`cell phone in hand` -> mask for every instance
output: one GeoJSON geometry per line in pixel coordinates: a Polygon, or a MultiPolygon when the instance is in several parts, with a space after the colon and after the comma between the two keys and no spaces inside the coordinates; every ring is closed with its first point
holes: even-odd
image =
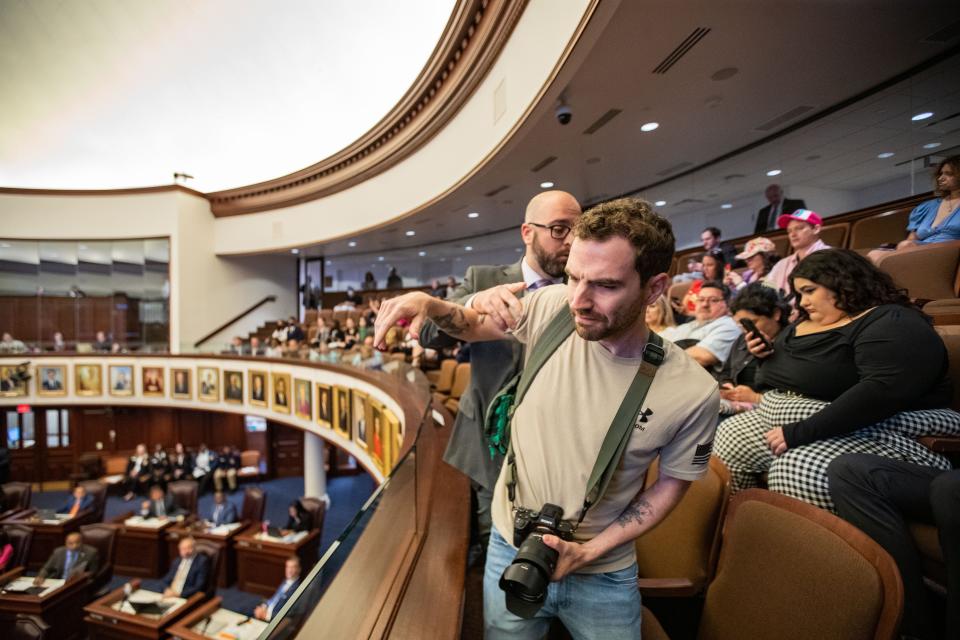
{"type": "Polygon", "coordinates": [[[746,330],[748,335],[752,334],[761,340],[766,350],[773,350],[773,345],[759,330],[754,322],[748,318],[742,318],[739,322],[746,330]]]}

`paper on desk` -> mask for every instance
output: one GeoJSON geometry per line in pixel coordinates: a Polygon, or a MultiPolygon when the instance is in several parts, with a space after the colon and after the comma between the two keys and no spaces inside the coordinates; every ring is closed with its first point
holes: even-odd
{"type": "Polygon", "coordinates": [[[226,609],[218,609],[207,619],[202,620],[193,626],[192,630],[198,633],[203,633],[206,637],[217,638],[221,640],[252,640],[258,637],[266,627],[266,623],[226,609]]]}
{"type": "Polygon", "coordinates": [[[53,524],[55,525],[70,519],[73,517],[68,514],[56,514],[51,518],[47,518],[40,520],[44,524],[53,524]]]}
{"type": "MultiPolygon", "coordinates": [[[[60,579],[45,579],[39,586],[44,587],[44,591],[37,595],[39,597],[44,597],[50,593],[63,586],[66,580],[60,579]]],[[[25,589],[33,586],[34,577],[22,576],[4,585],[4,589],[25,589]]]]}
{"type": "Polygon", "coordinates": [[[140,516],[134,516],[125,520],[124,523],[127,526],[131,526],[147,528],[153,528],[158,529],[164,526],[169,520],[167,517],[157,518],[144,518],[140,516]]]}
{"type": "MultiPolygon", "coordinates": [[[[168,615],[183,605],[187,599],[176,597],[169,597],[165,598],[162,593],[155,592],[143,589],[137,589],[131,593],[127,600],[122,599],[112,604],[112,608],[121,612],[130,614],[137,615],[136,610],[131,606],[130,602],[142,603],[144,604],[161,601],[173,604],[165,611],[164,616],[168,615]]],[[[160,616],[149,614],[144,614],[146,617],[159,618],[160,616]]]]}
{"type": "Polygon", "coordinates": [[[210,528],[207,532],[214,535],[227,535],[231,532],[242,526],[242,523],[232,523],[228,524],[225,524],[210,528]]]}

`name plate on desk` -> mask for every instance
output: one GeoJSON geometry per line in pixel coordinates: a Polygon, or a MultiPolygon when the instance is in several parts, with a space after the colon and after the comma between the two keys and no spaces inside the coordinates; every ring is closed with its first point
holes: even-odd
{"type": "Polygon", "coordinates": [[[219,640],[255,640],[266,628],[268,623],[225,609],[219,609],[207,618],[192,626],[191,630],[206,637],[215,638],[219,640]]]}
{"type": "Polygon", "coordinates": [[[162,528],[171,521],[168,517],[156,518],[145,518],[141,516],[134,516],[124,520],[124,525],[130,527],[150,528],[157,529],[162,528]]]}
{"type": "Polygon", "coordinates": [[[65,581],[61,579],[46,579],[40,585],[35,587],[33,583],[34,577],[20,577],[4,585],[2,593],[12,595],[30,595],[40,597],[44,597],[63,586],[65,581]]]}

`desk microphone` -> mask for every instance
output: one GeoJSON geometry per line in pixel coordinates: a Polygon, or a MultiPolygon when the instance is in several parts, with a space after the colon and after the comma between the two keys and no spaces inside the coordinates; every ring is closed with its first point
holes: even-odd
{"type": "Polygon", "coordinates": [[[206,618],[199,632],[201,635],[205,635],[206,630],[210,623],[212,619],[212,615],[206,618]]]}

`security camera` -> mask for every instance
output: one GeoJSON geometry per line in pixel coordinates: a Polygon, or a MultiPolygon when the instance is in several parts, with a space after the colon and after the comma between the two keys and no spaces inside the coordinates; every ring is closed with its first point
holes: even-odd
{"type": "Polygon", "coordinates": [[[557,106],[555,111],[555,115],[558,121],[562,125],[566,125],[570,123],[572,119],[572,110],[567,104],[561,104],[557,106]]]}

